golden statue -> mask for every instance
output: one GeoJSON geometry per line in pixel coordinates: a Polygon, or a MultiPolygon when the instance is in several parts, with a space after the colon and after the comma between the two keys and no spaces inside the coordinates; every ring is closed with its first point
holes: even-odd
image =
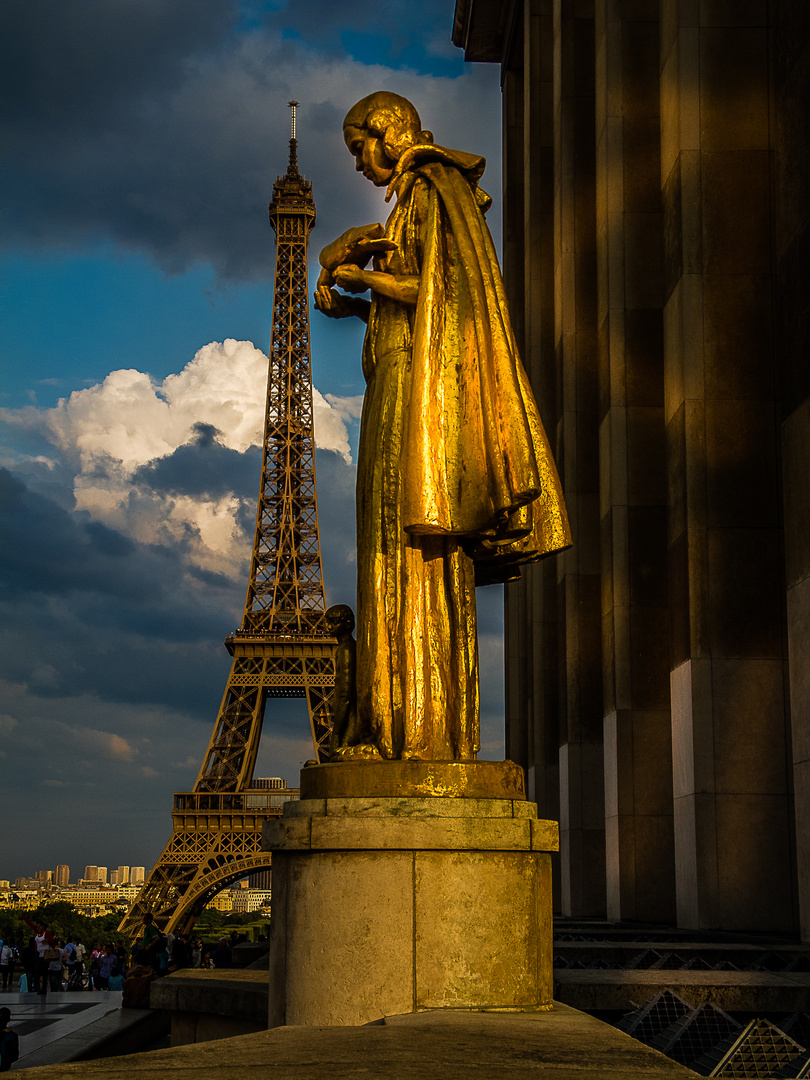
{"type": "Polygon", "coordinates": [[[410,101],[392,93],[378,92],[359,101],[344,119],[344,138],[360,172],[397,201],[387,223],[352,229],[322,251],[315,307],[332,318],[356,316],[367,322],[362,367],[367,384],[361,421],[357,486],[357,709],[360,727],[372,734],[354,748],[356,756],[453,761],[473,761],[479,749],[479,700],[475,586],[517,578],[520,564],[565,549],[571,540],[559,481],[531,390],[516,349],[496,254],[483,214],[492,200],[477,186],[485,165],[484,158],[435,145],[410,101]],[[371,290],[371,301],[347,295],[371,290]]]}

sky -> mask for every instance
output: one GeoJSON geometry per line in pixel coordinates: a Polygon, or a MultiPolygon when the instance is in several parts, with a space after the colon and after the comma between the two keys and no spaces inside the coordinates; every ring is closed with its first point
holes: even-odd
{"type": "MultiPolygon", "coordinates": [[[[289,99],[298,99],[298,165],[313,185],[318,218],[310,243],[310,289],[314,288],[318,250],[350,226],[386,219],[382,193],[357,174],[342,139],[342,118],[355,100],[384,88],[410,97],[438,142],[488,157],[483,186],[496,199],[488,218],[497,243],[500,235],[500,96],[497,65],[470,65],[450,42],[454,0],[356,0],[351,6],[320,0],[7,0],[0,10],[0,70],[4,71],[0,251],[0,757],[3,834],[0,877],[11,879],[68,863],[73,881],[86,864],[152,866],[171,835],[171,793],[192,788],[212,731],[231,662],[221,641],[241,621],[258,491],[275,250],[266,212],[274,179],[288,166],[289,99]]],[[[360,323],[330,321],[311,309],[317,479],[327,603],[354,603],[354,465],[362,393],[360,323]]],[[[503,758],[502,590],[479,590],[483,758],[503,758]]],[[[256,776],[283,776],[292,787],[312,751],[305,702],[269,702],[256,776]]]]}

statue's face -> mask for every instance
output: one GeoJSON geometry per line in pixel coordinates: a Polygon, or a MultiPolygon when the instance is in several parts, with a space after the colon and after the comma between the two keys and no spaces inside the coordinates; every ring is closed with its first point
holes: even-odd
{"type": "Polygon", "coordinates": [[[387,186],[393,173],[395,165],[385,153],[382,136],[365,129],[352,128],[351,131],[346,130],[347,144],[349,149],[355,159],[356,169],[376,186],[387,186]]]}

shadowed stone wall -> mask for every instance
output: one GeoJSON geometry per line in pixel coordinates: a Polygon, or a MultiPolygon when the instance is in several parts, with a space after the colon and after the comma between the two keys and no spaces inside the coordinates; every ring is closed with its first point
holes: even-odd
{"type": "Polygon", "coordinates": [[[505,274],[520,341],[562,476],[574,537],[572,551],[531,568],[507,588],[507,752],[526,767],[542,816],[561,820],[561,861],[557,902],[564,913],[737,930],[810,931],[810,87],[810,4],[799,0],[457,0],[454,39],[468,58],[500,62],[503,74],[505,274]]]}

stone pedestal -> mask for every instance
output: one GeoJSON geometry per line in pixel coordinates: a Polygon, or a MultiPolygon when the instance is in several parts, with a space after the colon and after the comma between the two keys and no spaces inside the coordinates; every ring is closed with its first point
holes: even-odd
{"type": "Polygon", "coordinates": [[[265,822],[262,847],[274,853],[270,965],[270,1025],[359,1025],[384,1016],[437,1008],[503,1010],[551,1008],[552,993],[552,920],[550,852],[558,849],[557,823],[536,819],[536,806],[522,798],[522,772],[511,763],[354,762],[305,768],[301,775],[302,800],[285,805],[283,818],[265,822]],[[323,797],[305,797],[318,790],[323,797]]]}

